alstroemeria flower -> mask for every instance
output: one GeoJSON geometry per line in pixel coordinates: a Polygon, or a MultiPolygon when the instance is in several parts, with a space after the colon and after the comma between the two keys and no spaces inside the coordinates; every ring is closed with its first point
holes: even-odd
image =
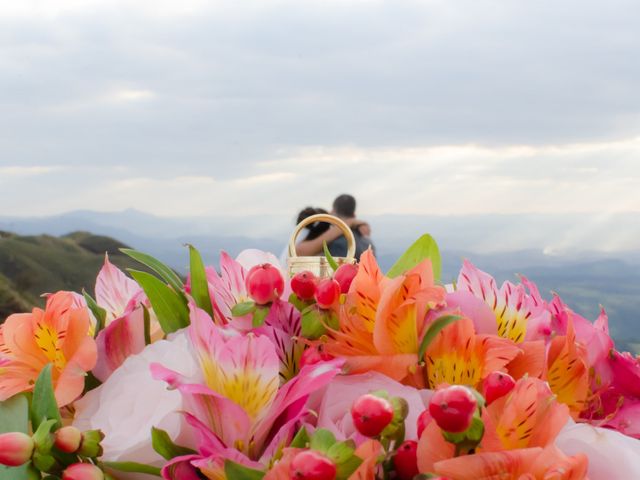
{"type": "MultiPolygon", "coordinates": [[[[253,266],[266,263],[270,263],[282,270],[274,255],[254,249],[249,249],[242,251],[234,261],[225,251],[221,252],[219,262],[220,274],[212,266],[205,269],[214,311],[214,320],[221,325],[232,323],[234,327],[240,330],[247,331],[251,329],[251,314],[240,317],[234,317],[231,312],[232,308],[237,304],[250,300],[246,287],[246,275],[253,266]]],[[[282,298],[288,298],[289,293],[288,282],[285,282],[286,288],[282,298]]],[[[287,278],[283,271],[283,278],[287,278]]]]}
{"type": "MultiPolygon", "coordinates": [[[[142,304],[149,306],[146,296],[140,286],[109,261],[105,254],[105,262],[97,277],[95,289],[96,297],[96,303],[106,311],[105,328],[99,332],[96,338],[99,360],[93,373],[98,379],[104,382],[129,356],[140,352],[145,348],[144,325],[144,312],[142,304]]],[[[164,334],[152,311],[150,311],[150,336],[152,342],[159,340],[164,334]]]]}
{"type": "Polygon", "coordinates": [[[496,452],[491,452],[462,456],[441,461],[435,464],[433,472],[441,476],[458,480],[551,480],[582,480],[586,478],[588,460],[582,453],[569,458],[554,446],[550,446],[544,449],[540,448],[533,448],[496,452]]]}
{"type": "Polygon", "coordinates": [[[548,337],[551,333],[551,317],[544,304],[534,284],[523,278],[523,285],[516,285],[507,281],[498,289],[494,278],[477,268],[470,262],[465,260],[457,281],[457,290],[469,292],[486,303],[494,313],[497,326],[497,332],[499,336],[510,339],[517,343],[527,340],[534,340],[548,337]],[[525,288],[525,284],[530,289],[528,294],[525,288]]]}
{"type": "Polygon", "coordinates": [[[294,378],[280,387],[280,364],[276,348],[269,337],[252,333],[244,335],[234,330],[226,329],[215,325],[207,314],[199,310],[192,318],[189,336],[199,362],[201,373],[201,383],[190,382],[179,373],[165,368],[158,364],[152,366],[155,377],[165,380],[171,387],[176,388],[183,394],[188,420],[201,437],[198,458],[176,458],[164,470],[165,478],[172,478],[171,473],[178,463],[187,462],[207,475],[201,467],[218,468],[220,458],[227,458],[229,449],[241,454],[245,462],[267,462],[276,451],[288,445],[302,416],[306,413],[305,404],[312,391],[323,388],[339,371],[341,362],[335,361],[302,368],[294,378]]]}
{"type": "Polygon", "coordinates": [[[480,335],[476,334],[473,323],[469,318],[463,318],[454,322],[441,330],[428,348],[425,355],[425,362],[427,386],[434,389],[441,384],[460,384],[478,387],[481,381],[490,373],[494,371],[502,370],[520,353],[520,349],[509,339],[484,334],[480,335]]]}
{"type": "Polygon", "coordinates": [[[404,274],[392,279],[385,277],[381,272],[371,250],[362,255],[358,272],[352,283],[345,303],[339,310],[340,329],[329,331],[324,348],[327,353],[345,359],[348,372],[354,374],[375,370],[399,381],[411,375],[411,368],[417,366],[418,360],[417,355],[421,338],[427,326],[426,311],[443,303],[446,291],[443,287],[435,285],[430,261],[426,260],[404,274]]]}
{"type": "Polygon", "coordinates": [[[4,324],[0,325],[0,357],[3,361],[0,367],[0,402],[18,393],[32,390],[35,382],[42,369],[49,363],[53,365],[52,374],[56,399],[59,406],[67,405],[81,395],[84,385],[86,372],[92,369],[96,362],[97,354],[95,340],[89,335],[90,323],[88,308],[79,307],[73,294],[61,291],[49,296],[47,300],[45,310],[34,308],[31,313],[15,314],[8,317],[4,324]]]}
{"type": "Polygon", "coordinates": [[[485,427],[484,436],[473,454],[456,456],[455,446],[445,440],[436,422],[429,423],[421,436],[418,446],[418,465],[421,473],[432,473],[453,478],[476,479],[504,478],[518,480],[522,478],[543,480],[548,478],[569,479],[584,478],[587,462],[585,456],[567,457],[554,447],[554,441],[569,418],[568,407],[557,402],[547,384],[540,379],[528,378],[519,380],[511,393],[496,400],[483,410],[482,417],[485,427]],[[561,475],[548,477],[553,472],[561,475]]]}
{"type": "Polygon", "coordinates": [[[585,408],[589,392],[589,366],[587,360],[587,349],[576,342],[573,326],[570,321],[566,335],[555,337],[550,343],[547,355],[547,370],[544,375],[552,390],[557,396],[559,401],[567,405],[570,409],[573,419],[577,418],[585,408]]]}

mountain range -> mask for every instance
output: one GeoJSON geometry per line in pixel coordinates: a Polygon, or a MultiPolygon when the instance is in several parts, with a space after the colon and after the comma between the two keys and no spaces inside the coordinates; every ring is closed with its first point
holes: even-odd
{"type": "MultiPolygon", "coordinates": [[[[439,241],[443,258],[443,281],[455,280],[463,258],[467,258],[501,282],[507,279],[516,280],[515,274],[524,274],[539,285],[541,292],[549,298],[551,291],[558,292],[573,309],[591,319],[596,317],[602,303],[609,314],[612,334],[629,349],[635,349],[640,340],[640,246],[640,214],[619,214],[596,219],[583,215],[565,215],[499,216],[479,215],[456,217],[405,215],[384,215],[367,217],[373,228],[380,263],[384,270],[422,233],[429,232],[439,241]]],[[[182,273],[186,272],[188,257],[184,244],[189,243],[199,248],[207,264],[215,264],[220,249],[235,255],[245,248],[258,248],[280,254],[284,249],[294,222],[285,215],[237,217],[232,216],[171,218],[160,217],[133,210],[120,212],[77,211],[55,216],[34,218],[0,217],[0,230],[13,233],[0,240],[0,302],[5,294],[17,308],[37,301],[37,295],[47,290],[36,290],[42,284],[32,279],[33,289],[13,288],[11,292],[2,286],[16,282],[6,264],[1,261],[7,249],[23,237],[20,250],[25,258],[36,258],[35,264],[46,265],[52,275],[60,277],[60,289],[73,284],[74,270],[90,268],[74,278],[86,276],[84,287],[90,289],[102,257],[101,247],[115,252],[118,245],[127,245],[154,255],[182,273]],[[61,260],[64,251],[79,248],[85,262],[68,264],[61,260]],[[69,235],[73,231],[92,232],[69,235]],[[31,250],[23,246],[31,242],[31,250]]],[[[42,271],[25,269],[22,278],[47,278],[42,271]]],[[[116,262],[126,264],[129,260],[116,257],[116,262]]]]}

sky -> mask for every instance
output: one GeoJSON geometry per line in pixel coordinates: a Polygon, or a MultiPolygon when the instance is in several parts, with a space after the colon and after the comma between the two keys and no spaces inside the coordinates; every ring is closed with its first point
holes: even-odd
{"type": "Polygon", "coordinates": [[[0,215],[40,216],[80,209],[111,211],[133,208],[162,216],[290,214],[309,204],[327,207],[336,195],[348,191],[358,198],[361,214],[597,213],[640,212],[640,4],[635,0],[536,0],[311,1],[287,0],[194,1],[0,0],[0,215]]]}

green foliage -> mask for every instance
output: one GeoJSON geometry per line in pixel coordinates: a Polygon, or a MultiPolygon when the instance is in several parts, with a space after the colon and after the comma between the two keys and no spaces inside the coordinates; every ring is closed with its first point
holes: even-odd
{"type": "Polygon", "coordinates": [[[189,448],[178,445],[173,442],[166,431],[153,427],[152,428],[152,445],[155,451],[168,461],[179,456],[193,454],[197,452],[189,448]]]}
{"type": "Polygon", "coordinates": [[[168,334],[176,331],[189,325],[189,312],[185,297],[168,286],[156,277],[148,273],[135,270],[128,270],[133,277],[143,289],[148,298],[157,317],[159,323],[163,331],[168,334]]]}
{"type": "Polygon", "coordinates": [[[323,252],[326,258],[329,265],[335,273],[339,266],[331,254],[326,241],[323,241],[323,252]]]}
{"type": "Polygon", "coordinates": [[[394,278],[406,272],[417,265],[425,259],[430,259],[432,266],[434,278],[437,282],[441,276],[442,264],[441,257],[438,246],[434,239],[430,235],[426,234],[415,241],[396,262],[387,273],[387,277],[394,278]]]}
{"type": "Polygon", "coordinates": [[[339,326],[339,320],[336,314],[331,310],[326,310],[320,309],[317,305],[313,304],[306,308],[301,313],[301,335],[312,340],[320,338],[323,335],[327,333],[327,327],[337,329],[339,326]]]}
{"type": "Polygon", "coordinates": [[[82,293],[89,308],[93,314],[96,319],[96,326],[94,334],[94,337],[97,337],[98,333],[104,328],[106,320],[106,310],[97,305],[96,301],[83,289],[82,293]]]}
{"type": "Polygon", "coordinates": [[[240,480],[261,480],[265,476],[265,472],[260,471],[252,469],[236,463],[230,460],[226,460],[224,465],[226,477],[229,479],[240,480]]]}
{"type": "Polygon", "coordinates": [[[201,255],[197,249],[191,245],[188,245],[190,256],[190,275],[191,295],[196,303],[197,306],[207,312],[212,319],[213,317],[213,309],[209,291],[208,283],[204,266],[201,255]]]}
{"type": "Polygon", "coordinates": [[[171,286],[175,292],[180,292],[182,295],[183,284],[179,276],[169,267],[162,262],[156,259],[152,256],[141,252],[125,248],[120,250],[121,252],[138,261],[155,272],[171,286]]]}
{"type": "Polygon", "coordinates": [[[157,467],[152,466],[138,463],[134,462],[102,462],[102,466],[103,465],[111,469],[116,470],[123,472],[138,473],[142,473],[159,477],[161,476],[161,469],[157,467]]]}
{"type": "Polygon", "coordinates": [[[242,302],[237,304],[232,307],[231,312],[234,317],[240,317],[254,312],[256,308],[255,302],[249,300],[249,301],[242,302]]]}
{"type": "Polygon", "coordinates": [[[457,315],[444,315],[433,321],[429,326],[420,344],[419,348],[418,357],[419,361],[422,361],[429,346],[436,336],[441,331],[447,326],[456,321],[462,319],[462,317],[457,315]]]}
{"type": "Polygon", "coordinates": [[[36,381],[33,392],[33,396],[31,404],[31,420],[34,430],[38,428],[43,421],[48,420],[56,420],[55,428],[61,427],[61,419],[55,397],[53,387],[51,369],[52,371],[52,364],[47,364],[40,373],[36,381]]]}

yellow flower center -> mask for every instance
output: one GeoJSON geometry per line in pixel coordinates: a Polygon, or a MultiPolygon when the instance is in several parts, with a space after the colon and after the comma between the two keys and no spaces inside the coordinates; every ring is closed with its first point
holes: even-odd
{"type": "Polygon", "coordinates": [[[66,331],[57,332],[54,328],[49,325],[38,323],[35,330],[34,335],[37,345],[51,363],[53,363],[55,368],[59,370],[63,370],[66,364],[66,360],[61,347],[66,331]]]}
{"type": "Polygon", "coordinates": [[[527,324],[527,316],[522,312],[516,310],[510,309],[506,307],[501,311],[496,312],[496,317],[498,329],[498,335],[503,338],[507,338],[512,340],[517,343],[524,341],[527,324]]]}
{"type": "Polygon", "coordinates": [[[468,358],[463,357],[454,352],[434,358],[431,356],[426,356],[427,364],[427,374],[430,388],[435,388],[442,383],[455,384],[474,386],[480,382],[482,369],[477,356],[473,355],[468,358]]]}

